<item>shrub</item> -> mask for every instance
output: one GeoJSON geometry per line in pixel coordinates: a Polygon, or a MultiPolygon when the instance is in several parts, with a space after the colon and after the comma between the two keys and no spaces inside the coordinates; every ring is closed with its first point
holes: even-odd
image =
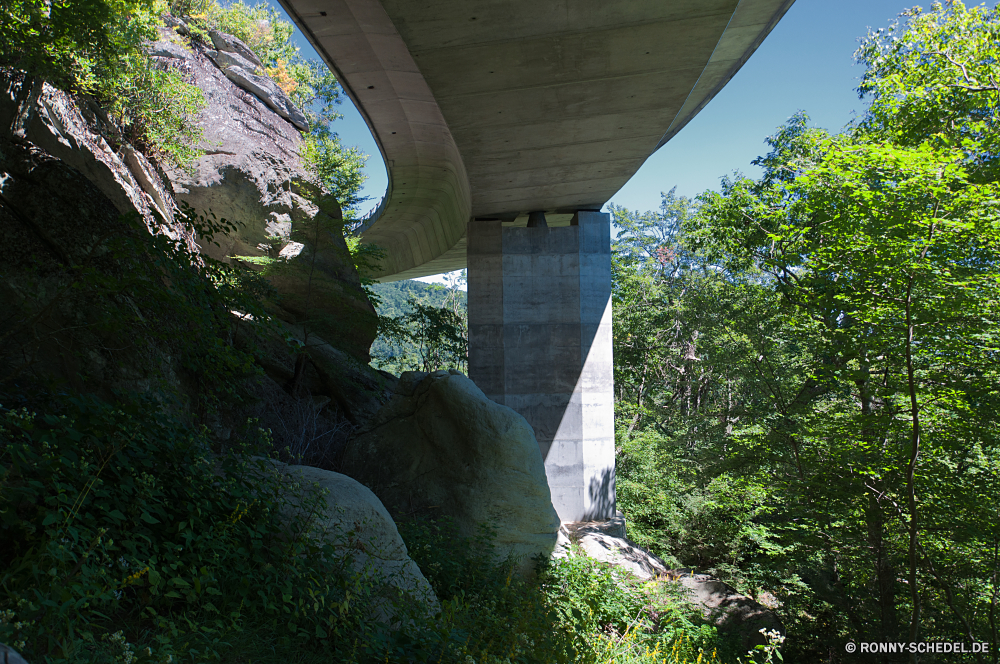
{"type": "Polygon", "coordinates": [[[184,81],[179,73],[168,65],[155,64],[145,53],[134,51],[122,57],[114,71],[107,74],[100,82],[99,92],[108,113],[115,118],[126,139],[146,154],[180,166],[186,165],[202,154],[199,145],[204,133],[194,120],[204,105],[204,99],[200,89],[184,81]]]}
{"type": "Polygon", "coordinates": [[[736,568],[747,568],[754,556],[765,555],[776,547],[772,542],[774,535],[766,522],[770,511],[767,488],[757,481],[721,472],[706,483],[693,476],[691,462],[675,442],[655,431],[643,430],[626,436],[622,430],[618,432],[620,446],[617,458],[619,503],[623,512],[629,517],[631,535],[638,544],[649,549],[672,565],[695,567],[728,577],[739,573],[736,568]]]}
{"type": "Polygon", "coordinates": [[[92,398],[57,398],[50,400],[42,414],[6,409],[0,411],[0,525],[2,577],[0,641],[15,644],[32,661],[110,661],[125,655],[127,661],[146,662],[223,657],[232,647],[230,640],[253,641],[259,632],[279,647],[346,657],[357,644],[381,653],[390,648],[387,631],[367,617],[367,602],[376,590],[349,569],[348,560],[337,554],[331,543],[317,543],[305,534],[320,497],[306,492],[302,510],[290,510],[290,500],[304,490],[283,480],[265,459],[251,457],[252,447],[217,456],[210,453],[205,436],[170,418],[150,400],[111,405],[92,398]]]}
{"type": "Polygon", "coordinates": [[[577,650],[589,653],[593,661],[643,661],[692,662],[701,657],[703,662],[718,662],[719,641],[714,627],[704,624],[699,614],[685,602],[673,584],[662,582],[643,583],[622,569],[575,552],[566,558],[554,560],[545,569],[542,579],[546,593],[557,610],[562,624],[574,634],[577,650]]]}
{"type": "Polygon", "coordinates": [[[0,14],[0,66],[8,68],[18,109],[11,131],[20,136],[27,126],[43,82],[75,94],[94,94],[121,124],[127,139],[151,156],[157,156],[182,166],[200,154],[197,146],[202,134],[193,122],[193,117],[203,105],[200,89],[187,83],[173,70],[155,65],[144,49],[145,41],[157,39],[156,27],[161,24],[160,14],[167,6],[151,0],[97,0],[46,2],[31,0],[27,2],[6,3],[0,14]]]}
{"type": "Polygon", "coordinates": [[[462,644],[458,652],[476,662],[605,662],[675,664],[721,664],[720,652],[725,651],[714,627],[704,624],[699,613],[683,600],[679,590],[667,582],[643,583],[620,568],[588,558],[578,551],[564,559],[538,561],[537,577],[521,581],[513,575],[517,561],[496,558],[491,530],[482,527],[476,537],[460,537],[454,523],[448,519],[403,521],[398,525],[410,552],[442,601],[443,628],[451,629],[462,644]]]}
{"type": "Polygon", "coordinates": [[[437,520],[406,520],[398,524],[411,556],[431,584],[442,603],[442,628],[451,634],[461,661],[484,662],[578,662],[580,654],[574,647],[571,634],[559,622],[557,613],[550,605],[539,584],[518,579],[514,574],[517,560],[497,558],[493,547],[494,533],[484,526],[475,537],[461,537],[453,521],[446,518],[437,520]]]}

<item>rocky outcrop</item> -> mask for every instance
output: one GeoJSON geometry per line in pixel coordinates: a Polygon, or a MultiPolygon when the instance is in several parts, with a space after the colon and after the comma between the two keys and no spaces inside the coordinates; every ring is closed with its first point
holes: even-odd
{"type": "Polygon", "coordinates": [[[250,48],[236,37],[213,30],[209,33],[217,51],[206,51],[206,55],[217,65],[230,80],[240,87],[256,95],[276,113],[290,122],[301,131],[307,131],[309,127],[306,117],[292,102],[278,85],[268,77],[256,72],[263,69],[263,63],[250,48]]]}
{"type": "Polygon", "coordinates": [[[174,168],[167,171],[176,199],[187,203],[202,214],[213,214],[237,224],[238,230],[216,238],[218,244],[202,243],[202,252],[221,261],[234,256],[280,260],[263,270],[281,297],[274,304],[274,313],[283,320],[304,326],[366,364],[378,321],[364,291],[342,235],[343,220],[339,205],[310,184],[299,155],[302,144],[298,129],[306,129],[305,118],[271,79],[260,74],[263,65],[251,49],[237,38],[217,31],[210,33],[215,50],[193,42],[184,47],[173,42],[177,37],[168,30],[162,30],[162,40],[151,44],[148,51],[177,69],[201,90],[206,104],[196,121],[204,133],[205,153],[186,169],[174,168]]]}
{"type": "Polygon", "coordinates": [[[589,557],[621,567],[640,579],[647,580],[668,575],[669,570],[661,560],[627,539],[624,518],[620,516],[607,521],[569,522],[561,524],[558,535],[558,544],[553,554],[554,558],[569,556],[574,543],[589,557]]]}
{"type": "Polygon", "coordinates": [[[156,268],[143,252],[114,249],[124,240],[141,238],[146,230],[123,222],[117,206],[84,174],[31,143],[0,141],[0,245],[9,249],[0,268],[0,310],[4,311],[0,353],[0,381],[15,376],[33,376],[40,385],[70,384],[75,389],[107,394],[112,390],[146,392],[153,383],[153,375],[168,383],[173,371],[169,353],[149,346],[149,335],[135,335],[121,320],[142,321],[140,309],[146,303],[130,301],[121,283],[125,274],[156,274],[156,268]]]}
{"type": "MultiPolygon", "coordinates": [[[[161,232],[194,246],[191,232],[174,222],[175,203],[156,166],[125,141],[103,110],[88,98],[75,98],[44,83],[26,133],[26,140],[80,172],[112,203],[120,214],[137,212],[151,232],[161,232]],[[109,144],[108,137],[114,142],[117,148],[109,144]]],[[[0,126],[7,125],[15,110],[15,90],[19,84],[15,77],[2,77],[4,90],[0,98],[0,126]]]]}
{"type": "Polygon", "coordinates": [[[781,633],[785,632],[783,625],[774,613],[754,600],[738,592],[723,582],[706,574],[698,574],[693,570],[671,570],[668,576],[685,589],[691,602],[700,609],[707,620],[718,627],[721,633],[735,633],[739,635],[742,648],[749,649],[756,645],[766,645],[767,639],[759,630],[775,630],[781,633]]]}
{"type": "Polygon", "coordinates": [[[531,569],[531,555],[549,555],[555,544],[559,521],[551,501],[540,451],[531,427],[518,413],[487,398],[475,384],[457,371],[440,371],[430,374],[409,371],[401,376],[392,399],[379,411],[372,426],[348,444],[342,464],[342,470],[372,488],[393,515],[399,519],[417,514],[452,517],[462,536],[474,536],[482,523],[496,531],[495,543],[499,554],[520,557],[522,573],[531,569]]]}
{"type": "Polygon", "coordinates": [[[332,198],[316,196],[323,209],[316,209],[311,219],[297,222],[289,240],[283,244],[275,261],[262,269],[264,274],[280,295],[273,308],[279,318],[300,326],[303,330],[303,342],[307,330],[365,363],[369,361],[369,350],[377,332],[377,319],[375,312],[362,287],[342,233],[342,217],[339,205],[332,198]]]}
{"type": "MultiPolygon", "coordinates": [[[[141,226],[124,223],[114,205],[80,172],[32,144],[0,140],[0,246],[15,248],[0,265],[0,310],[4,311],[0,340],[0,382],[15,378],[19,387],[31,385],[112,397],[116,393],[182,393],[189,386],[197,396],[197,387],[186,384],[180,368],[192,359],[177,356],[184,350],[147,332],[171,312],[153,309],[138,295],[151,290],[133,290],[129,274],[154,275],[143,283],[150,289],[163,287],[157,268],[143,250],[146,232],[141,226]],[[117,242],[130,233],[138,241],[122,250],[117,242]],[[82,289],[83,275],[93,277],[82,289]]],[[[378,619],[391,623],[404,615],[399,605],[419,606],[425,614],[439,609],[430,587],[410,558],[390,516],[371,491],[343,475],[307,467],[288,467],[289,489],[294,504],[306,484],[328,490],[315,535],[329,539],[347,558],[352,569],[380,589],[369,608],[378,619]]],[[[352,411],[361,414],[366,399],[378,401],[381,376],[312,336],[307,349],[318,360],[303,374],[319,390],[332,383],[352,411]]],[[[281,362],[285,371],[294,371],[299,328],[258,326],[257,333],[272,346],[261,349],[261,362],[281,362]]],[[[336,425],[340,415],[327,403],[315,403],[315,412],[334,411],[328,419],[336,425]]],[[[221,429],[225,422],[209,422],[210,429],[221,429]]],[[[269,378],[263,384],[285,391],[269,378]]],[[[246,320],[244,334],[254,326],[246,320]]]]}
{"type": "Polygon", "coordinates": [[[210,30],[209,35],[217,51],[225,53],[231,53],[236,55],[250,64],[250,69],[252,72],[256,68],[264,68],[263,63],[252,49],[239,39],[234,36],[223,33],[216,30],[210,30]]]}
{"type": "MultiPolygon", "coordinates": [[[[160,39],[145,47],[156,66],[173,68],[202,91],[206,106],[195,121],[202,130],[204,154],[187,167],[156,164],[127,142],[106,113],[89,98],[73,96],[44,84],[26,133],[27,140],[85,175],[120,213],[138,212],[151,232],[163,233],[216,260],[230,261],[232,256],[279,261],[265,271],[280,296],[271,302],[273,313],[283,320],[307,327],[365,364],[376,333],[377,317],[363,289],[342,235],[342,214],[335,200],[323,200],[319,189],[309,183],[299,153],[303,141],[298,131],[307,128],[305,116],[263,72],[261,60],[239,39],[214,30],[210,34],[214,50],[167,28],[160,28],[160,39]],[[199,213],[225,219],[237,225],[237,230],[199,243],[191,230],[175,221],[176,201],[184,201],[199,213]],[[318,225],[322,232],[309,232],[318,225]]],[[[9,126],[16,110],[15,98],[21,84],[13,72],[0,72],[0,125],[9,126]]],[[[165,17],[179,32],[189,34],[183,21],[165,17]]]]}
{"type": "Polygon", "coordinates": [[[669,569],[662,560],[627,539],[625,517],[619,516],[606,521],[574,522],[563,523],[560,528],[558,543],[551,557],[562,558],[579,553],[626,570],[639,579],[646,581],[656,580],[676,583],[684,590],[691,604],[701,611],[705,619],[716,626],[722,634],[737,634],[744,650],[759,644],[767,644],[767,639],[760,633],[761,629],[785,632],[781,622],[771,610],[710,575],[700,574],[691,569],[669,569]]]}
{"type": "MultiPolygon", "coordinates": [[[[256,354],[256,360],[274,384],[287,390],[296,379],[296,367],[300,362],[297,395],[308,395],[316,405],[318,414],[334,421],[344,418],[355,427],[367,426],[381,407],[391,398],[394,380],[380,373],[341,350],[332,346],[314,332],[308,335],[302,326],[278,322],[273,332],[261,329],[249,323],[240,327],[236,343],[241,347],[256,354]]],[[[343,451],[339,449],[323,451],[320,464],[332,468],[338,464],[343,451]]],[[[252,416],[263,417],[269,427],[276,431],[283,427],[260,412],[254,412],[252,416]]],[[[266,400],[275,401],[274,396],[260,395],[266,400]]]]}
{"type": "Polygon", "coordinates": [[[163,29],[161,40],[151,45],[149,51],[165,64],[174,67],[201,90],[205,105],[195,122],[203,131],[204,154],[186,168],[167,168],[175,197],[203,213],[211,212],[239,225],[239,230],[219,239],[219,247],[209,244],[202,246],[203,253],[223,261],[233,255],[267,256],[274,244],[284,245],[290,240],[291,222],[311,219],[318,208],[293,188],[293,183],[307,179],[299,154],[302,140],[297,129],[256,96],[233,83],[207,54],[217,52],[197,43],[176,44],[174,33],[163,29]]]}
{"type": "Polygon", "coordinates": [[[312,537],[332,543],[336,551],[347,557],[354,573],[364,577],[366,586],[374,586],[376,591],[367,608],[382,622],[392,623],[414,610],[432,616],[440,611],[440,606],[431,586],[411,558],[393,520],[377,497],[367,488],[349,477],[333,472],[305,466],[276,465],[289,479],[289,493],[298,509],[303,505],[299,496],[306,495],[310,486],[323,492],[323,503],[313,522],[312,537]]]}

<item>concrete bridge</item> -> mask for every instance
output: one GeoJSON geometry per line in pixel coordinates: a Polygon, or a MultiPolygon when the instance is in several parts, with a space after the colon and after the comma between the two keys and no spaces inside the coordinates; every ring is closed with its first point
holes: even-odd
{"type": "Polygon", "coordinates": [[[520,412],[536,430],[555,506],[563,521],[606,518],[614,514],[614,439],[610,285],[610,220],[600,209],[652,154],[690,121],[741,67],[795,0],[280,0],[366,119],[386,162],[389,183],[385,198],[363,225],[362,238],[388,251],[378,279],[389,282],[469,267],[470,376],[488,396],[520,412]]]}

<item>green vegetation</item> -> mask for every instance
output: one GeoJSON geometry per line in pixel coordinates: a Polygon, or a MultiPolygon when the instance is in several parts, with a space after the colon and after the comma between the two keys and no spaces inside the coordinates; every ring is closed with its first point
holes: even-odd
{"type": "Polygon", "coordinates": [[[166,5],[152,0],[29,0],[25,2],[4,3],[0,13],[0,65],[11,72],[17,110],[11,126],[4,128],[9,136],[23,137],[44,82],[79,95],[92,95],[118,122],[126,139],[152,156],[158,156],[177,164],[185,164],[197,155],[201,133],[191,122],[204,103],[199,89],[184,82],[181,76],[170,67],[156,65],[142,49],[143,42],[157,39],[156,26],[161,24],[160,14],[166,5]]]}
{"type": "Polygon", "coordinates": [[[382,590],[352,570],[343,542],[312,540],[309,520],[322,501],[306,487],[289,487],[266,459],[252,456],[255,441],[267,445],[265,432],[246,430],[243,446],[213,454],[210,439],[164,413],[155,402],[121,401],[115,406],[94,399],[53,397],[44,403],[44,416],[25,409],[3,409],[0,431],[3,490],[0,494],[0,527],[4,535],[0,640],[18,647],[31,662],[166,662],[193,658],[232,662],[323,662],[597,662],[599,652],[623,649],[612,643],[619,635],[628,644],[675,655],[615,661],[693,662],[699,648],[715,647],[714,629],[696,626],[673,598],[648,594],[635,584],[580,556],[542,570],[540,584],[511,579],[511,561],[496,562],[488,536],[462,541],[444,524],[402,523],[409,548],[441,598],[441,613],[434,619],[396,604],[397,616],[409,616],[408,628],[394,631],[372,619],[368,609],[382,590]],[[293,508],[290,496],[306,497],[293,508]]]}
{"type": "Polygon", "coordinates": [[[465,372],[467,365],[467,327],[466,294],[459,286],[465,282],[464,272],[446,287],[438,284],[427,284],[412,280],[375,284],[370,287],[380,318],[380,333],[372,347],[371,353],[375,366],[397,374],[411,370],[430,371],[453,368],[465,372]]]}
{"type": "Polygon", "coordinates": [[[253,461],[247,453],[212,455],[206,437],[159,413],[155,403],[107,404],[85,399],[56,399],[47,405],[44,417],[25,410],[5,410],[2,430],[4,546],[2,584],[4,592],[0,640],[18,646],[31,661],[116,661],[163,662],[195,656],[213,658],[233,648],[225,640],[251,629],[281,630],[276,646],[285,649],[306,639],[320,643],[363,635],[372,630],[363,617],[367,589],[344,570],[345,562],[330,545],[308,539],[308,520],[290,517],[286,486],[266,461],[253,461]]]}
{"type": "MultiPolygon", "coordinates": [[[[402,604],[396,629],[371,619],[370,604],[383,590],[353,571],[338,541],[316,541],[309,530],[321,497],[300,486],[290,490],[266,457],[274,452],[270,433],[247,420],[222,447],[207,427],[213,416],[246,400],[258,372],[246,327],[266,328],[268,287],[257,272],[206,260],[134,223],[117,224],[66,250],[48,245],[8,257],[2,268],[5,304],[0,334],[0,641],[14,645],[33,662],[305,661],[326,662],[738,662],[809,661],[844,661],[846,641],[966,640],[1000,646],[1000,457],[997,353],[1000,312],[997,110],[1000,99],[1000,12],[954,4],[907,12],[899,25],[868,35],[857,54],[866,71],[859,90],[872,104],[839,135],[813,128],[801,113],[771,136],[759,179],[736,176],[692,201],[669,191],[658,211],[639,213],[616,207],[613,276],[618,498],[634,539],[672,564],[711,572],[776,610],[789,632],[746,656],[704,623],[667,582],[642,583],[581,555],[541,564],[533,581],[513,578],[514,561],[497,559],[489,533],[463,540],[447,522],[412,521],[398,524],[411,554],[441,599],[441,614],[430,617],[402,604]],[[98,364],[130,369],[149,396],[121,395],[84,370],[98,364]],[[42,378],[54,356],[76,362],[63,384],[42,378]]],[[[14,88],[19,111],[6,134],[21,137],[42,81],[101,102],[132,144],[181,164],[197,155],[197,95],[171,70],[154,68],[140,51],[166,6],[137,0],[28,1],[0,7],[0,65],[22,72],[14,88]]],[[[358,200],[364,156],[342,146],[329,128],[341,93],[326,68],[303,60],[288,40],[292,29],[265,6],[177,0],[169,6],[200,40],[213,28],[235,34],[259,52],[268,72],[310,116],[304,156],[321,190],[342,202],[349,228],[358,200]]],[[[464,292],[402,281],[367,285],[382,318],[375,362],[394,371],[464,366],[467,340],[464,292]]],[[[343,228],[330,217],[295,229],[312,247],[306,278],[343,228]]],[[[232,228],[186,212],[181,220],[205,238],[232,228]]],[[[347,238],[357,265],[373,264],[380,252],[347,238]]]]}
{"type": "Polygon", "coordinates": [[[412,299],[427,305],[441,307],[452,307],[456,302],[461,308],[466,306],[466,292],[439,284],[427,283],[415,280],[403,280],[399,281],[373,284],[373,289],[379,301],[378,311],[381,316],[396,317],[409,313],[413,309],[407,302],[412,299]]]}
{"type": "MultiPolygon", "coordinates": [[[[731,177],[693,202],[669,193],[657,214],[613,210],[621,232],[614,248],[615,345],[619,459],[619,498],[639,541],[677,563],[713,570],[751,596],[771,595],[788,630],[787,654],[797,661],[838,660],[847,641],[965,640],[997,644],[1000,441],[996,438],[999,376],[996,368],[1000,242],[997,173],[997,11],[953,3],[926,13],[913,8],[894,26],[867,36],[856,56],[867,69],[859,90],[872,101],[867,112],[837,136],[808,126],[805,114],[796,115],[770,139],[761,178],[731,177]]],[[[977,661],[970,653],[948,661],[977,661]]]]}

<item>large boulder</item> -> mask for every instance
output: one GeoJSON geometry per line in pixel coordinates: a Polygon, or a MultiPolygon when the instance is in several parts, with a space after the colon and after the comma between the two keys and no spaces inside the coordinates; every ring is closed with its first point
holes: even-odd
{"type": "Polygon", "coordinates": [[[307,494],[303,489],[316,488],[323,493],[321,510],[314,515],[312,537],[332,543],[337,551],[343,554],[354,573],[363,577],[366,586],[375,589],[368,608],[381,622],[392,623],[413,611],[432,616],[440,611],[440,606],[431,586],[411,558],[393,520],[377,497],[366,487],[345,475],[308,466],[290,466],[276,464],[289,480],[289,493],[295,506],[301,509],[302,503],[298,497],[307,494]]]}
{"type": "Polygon", "coordinates": [[[748,649],[756,645],[764,645],[769,642],[761,630],[784,633],[784,627],[775,613],[755,600],[740,593],[726,583],[709,575],[696,573],[693,569],[671,570],[669,577],[676,580],[686,591],[690,601],[701,609],[704,617],[719,628],[720,633],[738,635],[742,647],[748,649]]]}
{"type": "Polygon", "coordinates": [[[532,430],[523,417],[511,409],[489,400],[471,380],[456,371],[439,371],[432,374],[409,372],[401,375],[394,397],[379,411],[371,428],[348,443],[342,465],[343,471],[371,487],[394,516],[401,518],[419,515],[452,517],[463,537],[475,535],[480,524],[495,530],[497,553],[521,559],[521,572],[530,572],[532,555],[549,555],[555,546],[559,520],[552,504],[540,451],[532,430]]]}
{"type": "Polygon", "coordinates": [[[605,521],[575,522],[565,522],[560,527],[557,547],[553,554],[554,558],[570,556],[573,544],[577,545],[583,553],[594,559],[621,567],[640,579],[647,580],[668,575],[670,569],[658,558],[627,539],[626,534],[625,519],[621,516],[605,521]]]}

